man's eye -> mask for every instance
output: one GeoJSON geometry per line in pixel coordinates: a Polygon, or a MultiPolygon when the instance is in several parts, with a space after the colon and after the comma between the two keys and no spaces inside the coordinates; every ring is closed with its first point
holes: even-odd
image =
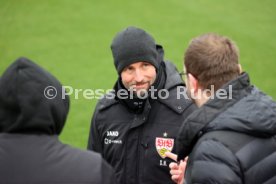
{"type": "Polygon", "coordinates": [[[134,69],[131,67],[127,67],[123,70],[128,71],[132,71],[134,69]]]}
{"type": "Polygon", "coordinates": [[[148,67],[150,65],[148,63],[144,63],[143,66],[144,67],[148,67]]]}

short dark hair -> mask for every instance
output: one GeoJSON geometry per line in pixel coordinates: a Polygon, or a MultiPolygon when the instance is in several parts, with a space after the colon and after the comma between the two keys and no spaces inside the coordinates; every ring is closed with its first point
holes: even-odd
{"type": "Polygon", "coordinates": [[[200,85],[205,89],[211,89],[211,86],[214,85],[214,89],[216,90],[222,87],[224,84],[237,77],[240,73],[238,63],[239,65],[239,52],[238,48],[234,42],[229,39],[229,38],[212,33],[208,33],[200,36],[193,39],[189,45],[185,53],[184,60],[184,64],[186,68],[186,73],[189,73],[196,77],[200,85]]]}

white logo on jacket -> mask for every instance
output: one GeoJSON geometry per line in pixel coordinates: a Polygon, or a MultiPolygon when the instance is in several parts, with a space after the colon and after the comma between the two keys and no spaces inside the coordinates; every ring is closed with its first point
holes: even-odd
{"type": "Polygon", "coordinates": [[[110,136],[114,137],[118,137],[119,136],[119,132],[117,131],[107,131],[107,137],[112,137],[110,136]]]}
{"type": "Polygon", "coordinates": [[[104,144],[108,145],[109,144],[122,144],[122,140],[116,139],[113,138],[120,136],[119,135],[119,131],[106,131],[106,138],[104,140],[104,144]]]}

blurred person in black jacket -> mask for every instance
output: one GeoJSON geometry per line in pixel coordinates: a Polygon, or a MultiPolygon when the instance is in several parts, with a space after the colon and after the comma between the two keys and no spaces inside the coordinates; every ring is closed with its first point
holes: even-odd
{"type": "Polygon", "coordinates": [[[4,73],[0,79],[0,178],[0,183],[27,183],[41,183],[54,184],[58,183],[99,184],[111,184],[115,183],[115,176],[111,167],[103,160],[99,154],[89,151],[84,151],[71,147],[60,142],[58,137],[65,123],[69,108],[69,96],[62,97],[62,87],[58,80],[46,71],[26,58],[20,58],[13,63],[4,73]],[[49,99],[43,94],[54,95],[56,98],[49,99]],[[47,86],[51,91],[46,92],[47,86]]]}

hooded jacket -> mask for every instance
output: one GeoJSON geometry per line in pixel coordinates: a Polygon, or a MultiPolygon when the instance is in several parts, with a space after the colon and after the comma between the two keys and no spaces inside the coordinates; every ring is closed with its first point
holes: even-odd
{"type": "Polygon", "coordinates": [[[115,181],[114,174],[109,165],[103,160],[99,154],[87,151],[82,151],[61,143],[58,138],[65,123],[69,108],[69,96],[62,96],[62,87],[58,80],[46,71],[26,58],[19,58],[6,70],[0,80],[0,179],[0,183],[10,184],[23,183],[29,184],[40,183],[71,183],[69,184],[78,183],[109,184],[115,181]],[[47,92],[47,87],[53,89],[47,92]]]}
{"type": "MultiPolygon", "coordinates": [[[[114,168],[118,179],[121,184],[151,184],[155,183],[162,184],[166,184],[173,183],[169,171],[170,159],[164,157],[165,150],[175,152],[175,146],[174,142],[178,131],[185,118],[196,108],[189,99],[185,99],[184,95],[177,96],[179,87],[184,90],[183,82],[174,65],[169,62],[164,62],[163,69],[165,77],[162,89],[166,89],[169,93],[169,97],[165,99],[146,99],[141,112],[137,113],[133,112],[126,104],[116,98],[114,92],[108,94],[98,102],[92,119],[88,145],[88,149],[101,153],[103,156],[114,168]]],[[[163,57],[163,50],[159,45],[160,53],[159,57],[163,57]]]]}
{"type": "Polygon", "coordinates": [[[200,183],[209,184],[207,183],[236,184],[242,183],[247,184],[259,184],[264,183],[269,184],[276,183],[276,104],[271,98],[260,91],[255,87],[250,85],[249,77],[245,72],[236,79],[231,81],[222,88],[227,91],[229,99],[219,99],[216,97],[210,100],[187,118],[180,130],[178,141],[179,147],[178,153],[180,160],[189,154],[188,164],[186,169],[185,180],[187,184],[194,183],[200,183]]]}

